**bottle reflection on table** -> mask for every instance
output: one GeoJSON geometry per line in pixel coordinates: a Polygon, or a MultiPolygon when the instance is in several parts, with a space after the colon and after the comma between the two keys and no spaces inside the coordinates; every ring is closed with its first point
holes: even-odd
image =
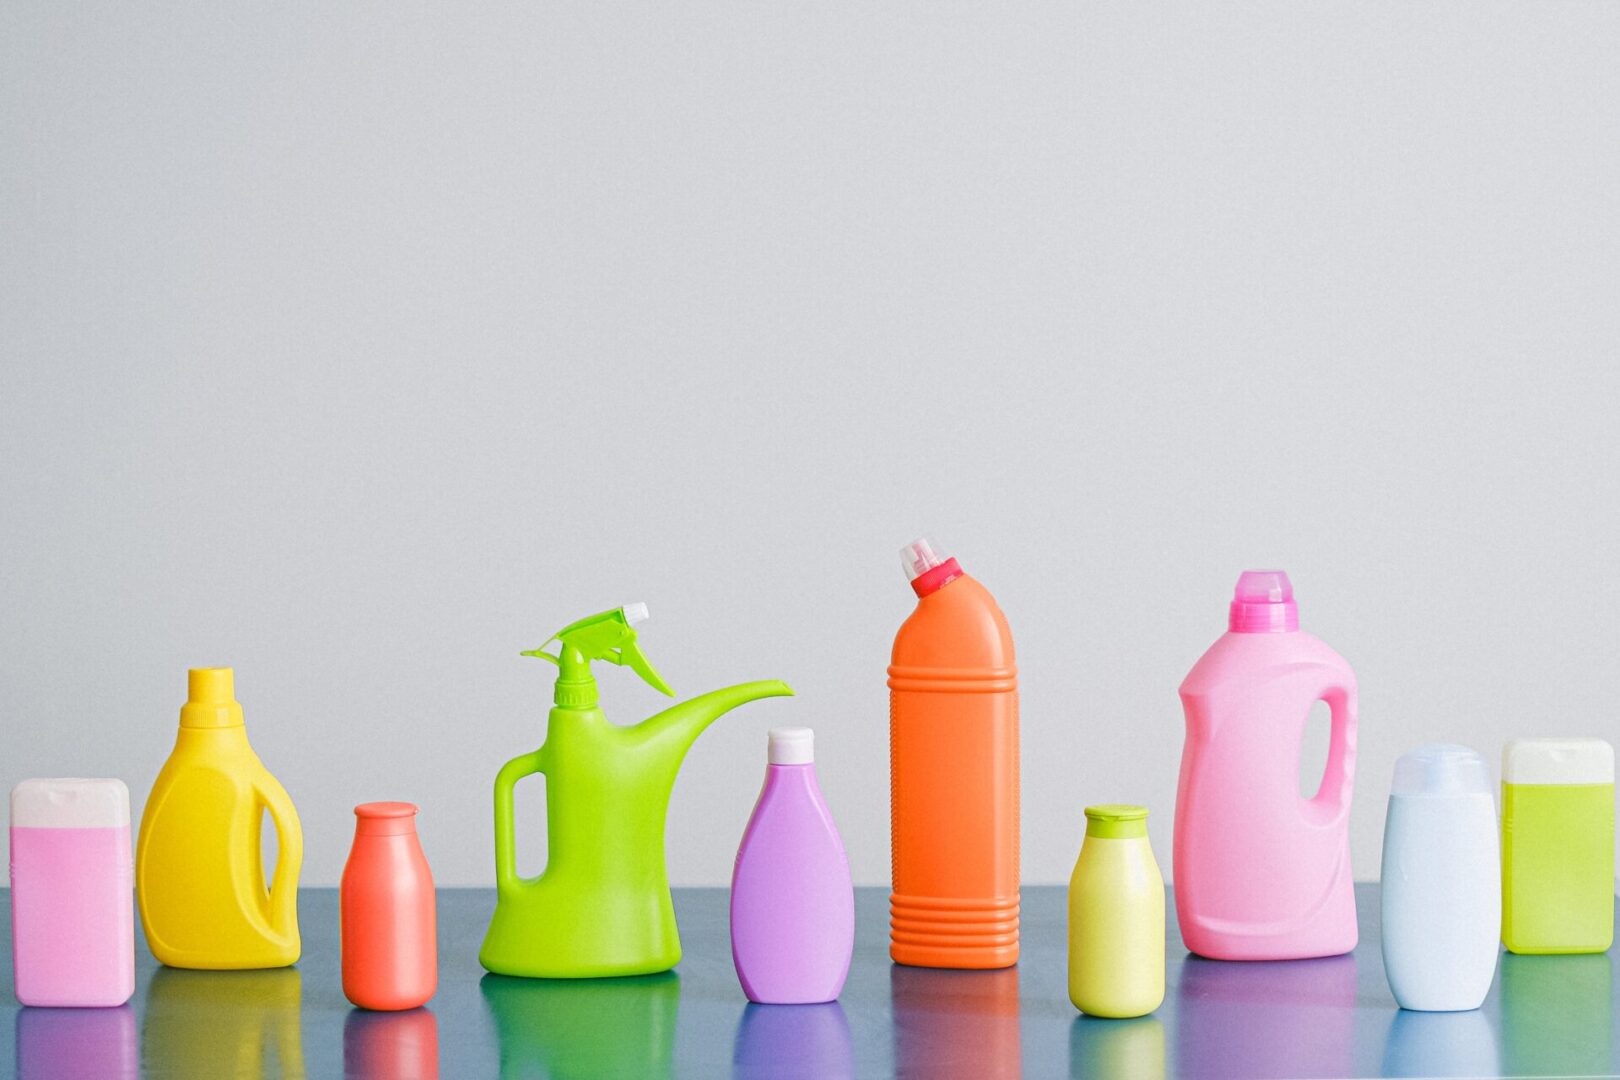
{"type": "Polygon", "coordinates": [[[1504,953],[1499,971],[1499,996],[1504,1057],[1508,1072],[1551,1075],[1611,1076],[1620,1074],[1620,1062],[1613,1040],[1614,1006],[1611,957],[1606,954],[1564,955],[1519,955],[1504,953]]]}
{"type": "Polygon", "coordinates": [[[1080,1015],[1075,1018],[1070,1027],[1070,1078],[1129,1077],[1133,1080],[1162,1080],[1166,1075],[1165,1031],[1162,1022],[1153,1015],[1128,1019],[1109,1019],[1080,1015]]]}
{"type": "Polygon", "coordinates": [[[901,1075],[949,1079],[956,1078],[1018,1078],[1022,1072],[1017,967],[993,970],[949,970],[895,965],[891,966],[891,998],[894,1030],[896,1067],[901,1075]]]}
{"type": "Polygon", "coordinates": [[[139,1072],[139,1049],[134,1011],[128,1004],[112,1008],[53,1008],[23,1007],[17,1012],[15,1025],[14,1068],[19,1080],[135,1080],[139,1072]]]}
{"type": "Polygon", "coordinates": [[[855,1076],[852,1044],[847,1019],[838,1001],[809,1005],[776,1005],[748,1004],[739,1019],[733,1050],[733,1080],[751,1080],[755,1078],[779,1078],[785,1080],[843,1080],[855,1076]]]}
{"type": "Polygon", "coordinates": [[[1262,1077],[1353,1076],[1354,1031],[1357,973],[1353,954],[1334,957],[1283,961],[1226,962],[1189,955],[1183,964],[1175,993],[1175,1071],[1180,1074],[1255,1080],[1262,1077]]]}
{"type": "Polygon", "coordinates": [[[439,1065],[437,1019],[428,1008],[399,1011],[376,1011],[354,1008],[345,1020],[343,1038],[344,1077],[348,1080],[438,1080],[439,1065]]]}
{"type": "Polygon", "coordinates": [[[164,967],[155,972],[147,989],[141,1045],[142,1072],[170,1080],[203,1080],[306,1077],[301,1030],[301,976],[296,968],[243,971],[196,971],[164,967]]]}
{"type": "Polygon", "coordinates": [[[590,979],[535,979],[486,974],[479,986],[496,1025],[503,1078],[544,1076],[551,1080],[616,1076],[655,1078],[671,1076],[674,1039],[680,995],[680,979],[673,971],[653,975],[590,979]]]}
{"type": "Polygon", "coordinates": [[[1415,1077],[1482,1077],[1499,1075],[1500,1069],[1495,1033],[1487,1016],[1479,1009],[1456,1012],[1428,1012],[1396,1009],[1387,1032],[1382,1069],[1386,1076],[1415,1077]]]}

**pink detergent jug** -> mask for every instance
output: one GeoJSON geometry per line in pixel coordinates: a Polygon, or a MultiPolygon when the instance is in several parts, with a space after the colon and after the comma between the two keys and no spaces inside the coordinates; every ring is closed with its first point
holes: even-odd
{"type": "Polygon", "coordinates": [[[1173,855],[1175,904],[1184,942],[1193,953],[1222,960],[1276,960],[1339,955],[1355,948],[1357,933],[1348,839],[1356,738],[1356,681],[1348,663],[1316,637],[1300,631],[1291,585],[1285,572],[1250,570],[1240,576],[1230,610],[1229,629],[1199,660],[1180,687],[1187,729],[1177,796],[1173,855]],[[1331,710],[1331,743],[1321,784],[1312,798],[1298,794],[1299,758],[1310,709],[1320,700],[1331,710]]]}

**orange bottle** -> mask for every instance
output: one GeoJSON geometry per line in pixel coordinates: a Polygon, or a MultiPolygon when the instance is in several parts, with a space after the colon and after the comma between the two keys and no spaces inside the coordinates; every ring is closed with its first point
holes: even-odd
{"type": "Polygon", "coordinates": [[[1006,619],[985,587],[963,572],[955,559],[936,555],[927,539],[902,549],[902,562],[920,601],[897,635],[889,668],[892,832],[891,959],[900,964],[945,968],[1003,968],[1017,963],[1019,931],[1019,754],[1017,680],[1013,643],[1006,619]]]}
{"type": "Polygon", "coordinates": [[[415,829],[416,805],[400,802],[378,802],[356,806],[357,827],[354,842],[342,876],[340,893],[342,986],[346,997],[359,1007],[376,1010],[406,1010],[422,1005],[435,993],[437,978],[436,905],[432,876],[415,829]]]}

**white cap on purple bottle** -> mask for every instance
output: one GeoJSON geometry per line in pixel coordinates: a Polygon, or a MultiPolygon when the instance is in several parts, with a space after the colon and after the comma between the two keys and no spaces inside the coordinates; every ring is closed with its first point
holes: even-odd
{"type": "Polygon", "coordinates": [[[772,765],[794,765],[809,764],[813,762],[813,730],[807,727],[771,728],[768,738],[768,763],[772,765]]]}

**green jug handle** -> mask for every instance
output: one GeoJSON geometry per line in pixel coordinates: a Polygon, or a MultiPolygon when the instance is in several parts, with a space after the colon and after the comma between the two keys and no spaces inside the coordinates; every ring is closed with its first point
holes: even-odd
{"type": "Polygon", "coordinates": [[[516,783],[527,776],[544,772],[543,749],[511,759],[499,771],[494,788],[495,819],[496,871],[498,893],[510,893],[522,884],[516,869],[514,825],[514,791],[516,783]]]}
{"type": "Polygon", "coordinates": [[[268,776],[254,786],[262,806],[268,810],[277,832],[278,852],[276,866],[269,889],[269,921],[272,932],[282,938],[290,938],[297,924],[296,884],[302,860],[302,839],[300,823],[295,806],[285,790],[274,777],[268,776]]]}

